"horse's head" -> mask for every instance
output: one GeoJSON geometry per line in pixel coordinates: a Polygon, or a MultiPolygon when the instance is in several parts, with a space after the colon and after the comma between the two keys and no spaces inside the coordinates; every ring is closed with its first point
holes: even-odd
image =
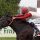
{"type": "Polygon", "coordinates": [[[0,18],[0,29],[5,27],[8,26],[10,25],[8,24],[12,21],[12,17],[11,13],[7,12],[9,13],[7,13],[3,16],[0,18]]]}

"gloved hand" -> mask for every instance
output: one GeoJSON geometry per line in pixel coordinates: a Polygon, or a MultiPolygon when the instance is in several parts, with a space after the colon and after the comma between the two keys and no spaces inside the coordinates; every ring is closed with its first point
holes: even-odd
{"type": "Polygon", "coordinates": [[[12,19],[16,19],[16,17],[12,17],[12,19]]]}

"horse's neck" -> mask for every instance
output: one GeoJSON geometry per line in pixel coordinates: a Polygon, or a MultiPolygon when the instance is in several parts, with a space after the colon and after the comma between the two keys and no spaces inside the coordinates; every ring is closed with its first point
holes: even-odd
{"type": "Polygon", "coordinates": [[[30,25],[28,23],[24,22],[23,22],[20,20],[15,20],[17,21],[13,20],[15,21],[10,25],[12,29],[16,32],[19,32],[23,30],[28,28],[30,25]]]}
{"type": "Polygon", "coordinates": [[[9,25],[12,20],[12,18],[10,17],[3,16],[0,20],[0,21],[5,22],[5,24],[9,26],[9,25]]]}

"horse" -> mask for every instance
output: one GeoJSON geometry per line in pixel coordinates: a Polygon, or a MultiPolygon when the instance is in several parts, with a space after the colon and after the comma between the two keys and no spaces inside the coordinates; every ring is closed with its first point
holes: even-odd
{"type": "Polygon", "coordinates": [[[30,23],[29,23],[25,21],[23,21],[19,19],[14,19],[13,21],[12,17],[14,17],[10,15],[10,13],[6,14],[0,18],[0,29],[4,28],[8,26],[9,26],[15,31],[17,36],[16,39],[19,40],[32,40],[33,38],[34,29],[33,28],[30,23]]]}

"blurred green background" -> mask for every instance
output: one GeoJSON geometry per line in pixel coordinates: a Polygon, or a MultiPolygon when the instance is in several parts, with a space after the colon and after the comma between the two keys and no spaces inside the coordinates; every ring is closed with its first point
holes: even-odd
{"type": "Polygon", "coordinates": [[[20,0],[0,0],[0,16],[3,16],[6,12],[10,12],[11,14],[16,15],[17,13],[17,11],[19,7],[18,6],[18,2],[19,4],[20,0]]]}

